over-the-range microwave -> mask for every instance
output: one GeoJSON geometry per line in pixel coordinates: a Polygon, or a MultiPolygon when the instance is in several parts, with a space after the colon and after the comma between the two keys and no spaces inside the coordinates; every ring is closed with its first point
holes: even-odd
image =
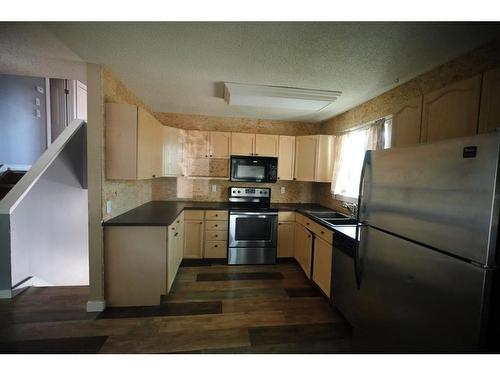
{"type": "Polygon", "coordinates": [[[233,181],[252,182],[275,183],[277,180],[277,167],[278,159],[275,157],[242,156],[241,156],[231,156],[230,164],[230,180],[233,181]]]}

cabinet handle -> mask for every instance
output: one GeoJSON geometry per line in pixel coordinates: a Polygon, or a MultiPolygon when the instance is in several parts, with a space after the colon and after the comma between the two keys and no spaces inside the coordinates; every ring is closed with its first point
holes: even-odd
{"type": "Polygon", "coordinates": [[[203,224],[203,222],[199,222],[199,224],[203,224]]]}
{"type": "Polygon", "coordinates": [[[178,223],[180,223],[179,219],[177,222],[178,223]]]}
{"type": "Polygon", "coordinates": [[[321,234],[324,234],[324,231],[321,231],[321,234]]]}
{"type": "Polygon", "coordinates": [[[179,234],[177,233],[175,233],[174,236],[175,237],[179,234]]]}
{"type": "Polygon", "coordinates": [[[216,235],[215,233],[215,237],[218,237],[217,233],[216,235]]]}
{"type": "Polygon", "coordinates": [[[214,248],[217,248],[218,246],[219,245],[214,245],[214,248]]]}
{"type": "Polygon", "coordinates": [[[258,154],[256,153],[253,155],[258,156],[258,154]]]}
{"type": "Polygon", "coordinates": [[[218,227],[217,223],[216,225],[215,223],[214,227],[218,227]]]}
{"type": "Polygon", "coordinates": [[[157,176],[154,174],[151,176],[154,178],[157,176]]]}
{"type": "Polygon", "coordinates": [[[172,227],[172,230],[175,230],[175,227],[172,227]]]}
{"type": "Polygon", "coordinates": [[[205,155],[206,159],[208,156],[209,155],[205,155]]]}
{"type": "Polygon", "coordinates": [[[308,238],[311,238],[311,235],[308,235],[308,238]]]}
{"type": "Polygon", "coordinates": [[[308,222],[306,222],[306,225],[310,225],[310,223],[308,222]]]}
{"type": "Polygon", "coordinates": [[[211,157],[213,157],[212,153],[210,156],[211,157]]]}
{"type": "Polygon", "coordinates": [[[215,217],[218,217],[218,214],[215,214],[215,217]]]}

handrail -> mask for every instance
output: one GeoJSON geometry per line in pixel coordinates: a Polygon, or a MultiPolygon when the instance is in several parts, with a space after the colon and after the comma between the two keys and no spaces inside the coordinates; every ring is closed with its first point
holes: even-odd
{"type": "Polygon", "coordinates": [[[7,194],[0,202],[0,214],[11,214],[18,205],[52,163],[64,149],[67,144],[72,138],[75,133],[85,124],[85,121],[80,119],[74,119],[63,131],[51,145],[47,149],[33,165],[28,171],[7,194]]]}

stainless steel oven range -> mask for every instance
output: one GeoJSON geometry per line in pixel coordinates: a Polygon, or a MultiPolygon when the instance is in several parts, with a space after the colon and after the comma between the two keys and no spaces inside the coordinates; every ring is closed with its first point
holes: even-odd
{"type": "Polygon", "coordinates": [[[274,264],[276,261],[278,210],[270,208],[271,192],[271,188],[259,188],[229,187],[229,203],[230,201],[228,244],[228,264],[274,264]]]}

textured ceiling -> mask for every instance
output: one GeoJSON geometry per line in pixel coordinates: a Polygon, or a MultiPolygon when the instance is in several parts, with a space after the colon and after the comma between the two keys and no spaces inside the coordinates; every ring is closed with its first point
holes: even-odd
{"type": "Polygon", "coordinates": [[[187,113],[220,116],[311,121],[321,121],[347,110],[397,85],[482,44],[499,35],[500,24],[434,23],[356,23],[348,22],[314,23],[50,23],[45,26],[85,61],[106,64],[146,103],[159,112],[187,113]],[[302,111],[228,106],[222,98],[222,83],[226,81],[242,83],[283,86],[342,91],[342,96],[333,104],[320,112],[310,113],[302,111]]]}

